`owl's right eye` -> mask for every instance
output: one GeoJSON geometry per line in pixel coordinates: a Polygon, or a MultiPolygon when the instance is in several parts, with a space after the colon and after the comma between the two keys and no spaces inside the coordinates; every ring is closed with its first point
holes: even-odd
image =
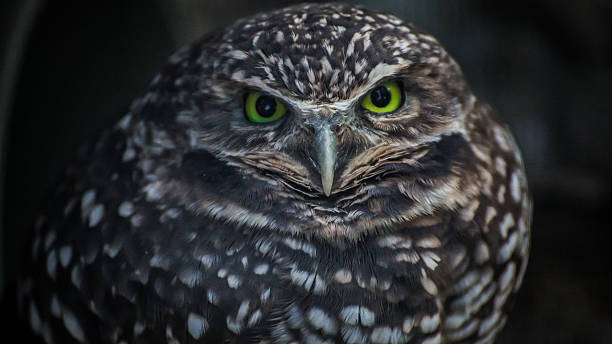
{"type": "Polygon", "coordinates": [[[251,92],[247,94],[245,102],[245,114],[248,120],[257,123],[267,123],[280,119],[286,112],[286,108],[279,100],[273,97],[261,94],[257,92],[251,92]]]}
{"type": "Polygon", "coordinates": [[[391,81],[377,87],[368,94],[361,102],[362,107],[378,115],[387,114],[396,111],[402,104],[402,99],[403,101],[401,86],[395,81],[391,81]]]}

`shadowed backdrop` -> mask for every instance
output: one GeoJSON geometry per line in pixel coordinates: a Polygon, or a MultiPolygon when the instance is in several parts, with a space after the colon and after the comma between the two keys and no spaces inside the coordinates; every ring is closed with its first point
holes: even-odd
{"type": "MultiPolygon", "coordinates": [[[[609,1],[560,1],[548,0],[491,2],[487,1],[363,0],[356,3],[390,12],[434,35],[461,66],[475,94],[492,105],[511,128],[524,154],[530,186],[535,200],[532,253],[524,284],[499,343],[612,343],[612,287],[608,277],[612,264],[609,206],[612,202],[612,96],[612,26],[609,22],[612,6],[609,1]]],[[[113,0],[98,4],[75,1],[13,0],[0,3],[0,241],[0,299],[11,330],[27,339],[27,326],[16,316],[15,277],[21,266],[31,225],[46,192],[52,190],[63,168],[73,159],[80,144],[94,138],[101,129],[112,125],[126,110],[131,100],[143,93],[147,84],[173,51],[214,28],[225,25],[242,16],[294,3],[276,0],[253,1],[139,0],[127,2],[113,0]]]]}

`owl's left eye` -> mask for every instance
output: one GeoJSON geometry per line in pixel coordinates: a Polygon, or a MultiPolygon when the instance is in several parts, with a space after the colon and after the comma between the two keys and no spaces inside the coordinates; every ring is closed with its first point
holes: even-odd
{"type": "Polygon", "coordinates": [[[383,114],[390,113],[398,109],[402,104],[402,93],[400,85],[395,81],[391,81],[374,88],[361,102],[362,107],[372,112],[379,114],[383,114]]]}
{"type": "Polygon", "coordinates": [[[274,121],[282,117],[286,112],[285,106],[277,99],[273,97],[261,94],[257,92],[251,92],[247,94],[245,102],[245,115],[251,122],[260,123],[266,123],[274,121]]]}

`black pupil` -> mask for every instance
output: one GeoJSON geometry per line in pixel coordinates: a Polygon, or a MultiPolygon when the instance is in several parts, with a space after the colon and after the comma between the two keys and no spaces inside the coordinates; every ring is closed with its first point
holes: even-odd
{"type": "Polygon", "coordinates": [[[382,86],[380,86],[373,90],[371,94],[371,98],[372,104],[376,106],[377,107],[384,107],[388,105],[391,99],[391,95],[389,91],[386,87],[382,86]]]}
{"type": "Polygon", "coordinates": [[[257,112],[260,116],[265,117],[269,117],[273,116],[276,111],[276,101],[273,97],[265,96],[260,96],[257,100],[255,106],[257,112]]]}

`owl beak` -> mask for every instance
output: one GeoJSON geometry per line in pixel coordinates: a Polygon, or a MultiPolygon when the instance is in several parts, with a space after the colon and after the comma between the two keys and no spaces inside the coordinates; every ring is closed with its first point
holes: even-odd
{"type": "Polygon", "coordinates": [[[337,156],[337,139],[335,135],[332,131],[329,124],[325,123],[319,130],[316,137],[315,142],[323,190],[326,196],[330,196],[334,180],[334,173],[337,156]]]}

